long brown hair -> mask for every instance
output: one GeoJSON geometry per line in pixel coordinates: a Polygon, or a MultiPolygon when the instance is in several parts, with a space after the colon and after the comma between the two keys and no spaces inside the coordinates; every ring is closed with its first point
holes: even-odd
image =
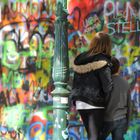
{"type": "Polygon", "coordinates": [[[112,45],[111,40],[108,34],[104,32],[98,32],[91,41],[89,48],[89,55],[98,54],[99,53],[103,53],[110,56],[111,55],[111,51],[112,45]]]}

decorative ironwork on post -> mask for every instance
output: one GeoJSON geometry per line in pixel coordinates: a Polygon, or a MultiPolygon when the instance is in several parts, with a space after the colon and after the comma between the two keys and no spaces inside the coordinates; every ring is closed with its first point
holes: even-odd
{"type": "Polygon", "coordinates": [[[53,113],[54,117],[53,128],[53,140],[65,140],[68,138],[67,129],[67,113],[69,108],[68,104],[68,100],[69,92],[67,89],[67,84],[69,77],[69,66],[68,47],[68,35],[67,31],[68,27],[68,22],[67,18],[68,14],[67,9],[67,0],[57,0],[56,5],[56,12],[55,31],[55,46],[54,50],[53,67],[53,74],[52,74],[54,82],[55,88],[53,92],[52,90],[53,100],[53,113]]]}

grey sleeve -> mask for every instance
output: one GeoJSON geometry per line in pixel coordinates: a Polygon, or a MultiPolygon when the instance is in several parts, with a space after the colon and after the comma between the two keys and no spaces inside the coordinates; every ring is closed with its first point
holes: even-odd
{"type": "Polygon", "coordinates": [[[132,109],[131,93],[130,90],[128,91],[127,102],[127,113],[126,118],[127,116],[127,120],[128,126],[131,119],[132,109]]]}

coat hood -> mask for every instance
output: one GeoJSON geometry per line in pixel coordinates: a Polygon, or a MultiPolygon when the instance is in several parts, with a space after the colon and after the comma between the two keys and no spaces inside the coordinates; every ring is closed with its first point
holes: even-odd
{"type": "Polygon", "coordinates": [[[90,56],[87,55],[87,52],[83,52],[85,53],[82,53],[75,58],[73,65],[73,69],[75,72],[83,74],[89,72],[93,70],[95,70],[105,67],[106,65],[110,65],[111,67],[111,60],[110,62],[111,57],[106,55],[102,53],[97,54],[90,56]]]}

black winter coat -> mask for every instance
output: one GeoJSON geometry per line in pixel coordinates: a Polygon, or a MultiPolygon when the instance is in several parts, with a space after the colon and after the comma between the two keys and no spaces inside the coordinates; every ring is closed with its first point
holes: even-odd
{"type": "Polygon", "coordinates": [[[104,54],[100,53],[93,56],[88,56],[86,51],[75,58],[73,68],[74,72],[74,76],[72,89],[70,97],[70,101],[71,100],[75,102],[77,100],[83,101],[94,106],[105,106],[106,102],[106,101],[109,97],[109,95],[112,90],[113,84],[112,85],[111,70],[111,66],[110,57],[104,54]]]}

